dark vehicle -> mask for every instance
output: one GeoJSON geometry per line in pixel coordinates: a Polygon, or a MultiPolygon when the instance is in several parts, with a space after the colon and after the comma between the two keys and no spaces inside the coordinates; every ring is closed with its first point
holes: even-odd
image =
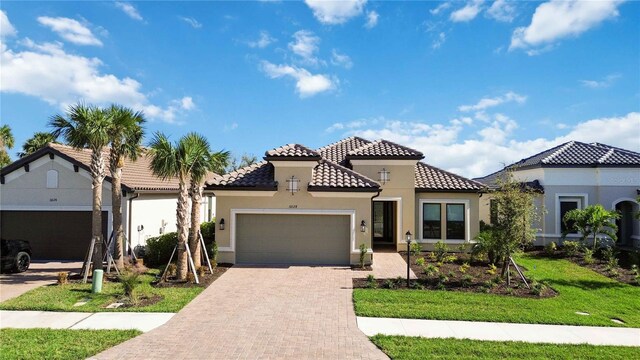
{"type": "Polygon", "coordinates": [[[0,239],[0,245],[1,267],[2,271],[22,272],[26,271],[29,267],[31,260],[32,251],[29,242],[24,240],[12,240],[0,239]]]}

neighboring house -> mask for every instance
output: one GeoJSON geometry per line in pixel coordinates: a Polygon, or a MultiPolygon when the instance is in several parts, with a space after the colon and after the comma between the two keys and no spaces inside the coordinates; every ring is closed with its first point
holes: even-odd
{"type": "MultiPolygon", "coordinates": [[[[31,241],[34,259],[83,259],[88,249],[91,238],[92,182],[89,168],[91,156],[90,150],[77,150],[65,145],[51,144],[46,147],[3,168],[0,174],[0,230],[2,238],[15,238],[31,241]]],[[[147,238],[176,230],[176,208],[178,184],[176,179],[160,180],[149,169],[149,158],[144,154],[135,162],[125,161],[122,178],[122,207],[125,236],[131,240],[132,247],[145,244],[147,238]]],[[[112,231],[111,183],[108,175],[103,183],[102,200],[102,218],[103,236],[107,239],[112,231]]],[[[205,198],[203,202],[203,219],[207,220],[214,216],[211,206],[215,200],[205,198]]],[[[103,154],[108,165],[108,148],[103,154]]]]}
{"type": "Polygon", "coordinates": [[[384,140],[371,142],[357,137],[351,137],[313,151],[299,144],[290,144],[266,152],[263,161],[207,182],[206,193],[215,193],[218,218],[216,237],[220,252],[218,261],[236,263],[346,264],[358,263],[360,245],[364,244],[375,261],[375,251],[383,247],[401,250],[406,248],[405,232],[411,232],[413,238],[425,247],[442,240],[451,246],[471,241],[479,230],[478,206],[483,185],[479,183],[420,162],[424,157],[421,152],[384,140]]]}
{"type": "MultiPolygon", "coordinates": [[[[537,205],[543,211],[541,223],[536,225],[540,229],[535,245],[544,245],[552,241],[559,242],[566,226],[562,220],[564,214],[573,209],[581,209],[591,204],[600,204],[610,210],[618,210],[622,216],[618,223],[618,245],[623,246],[640,248],[640,222],[634,216],[639,210],[637,198],[640,194],[640,153],[635,152],[598,143],[589,144],[575,141],[571,141],[549,149],[510,165],[499,171],[482,178],[474,179],[485,184],[490,188],[495,188],[497,179],[504,175],[507,170],[511,170],[515,179],[538,192],[537,205]]],[[[491,224],[491,195],[486,195],[481,202],[480,219],[491,224]]],[[[568,234],[568,238],[577,238],[579,234],[568,234]]]]}

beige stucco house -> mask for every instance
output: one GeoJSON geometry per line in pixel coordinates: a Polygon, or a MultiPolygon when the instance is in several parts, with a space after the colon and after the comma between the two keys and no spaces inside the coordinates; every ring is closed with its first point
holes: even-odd
{"type": "Polygon", "coordinates": [[[368,252],[367,261],[374,260],[376,251],[382,248],[405,249],[406,245],[405,233],[410,232],[414,239],[426,248],[438,241],[443,241],[452,246],[471,241],[479,230],[479,201],[483,188],[482,184],[423,163],[424,155],[416,150],[384,140],[370,141],[357,137],[350,137],[316,150],[297,144],[289,144],[266,152],[263,161],[207,182],[206,193],[215,194],[217,221],[216,238],[219,248],[219,261],[235,263],[344,264],[358,263],[360,245],[364,244],[368,252]]]}

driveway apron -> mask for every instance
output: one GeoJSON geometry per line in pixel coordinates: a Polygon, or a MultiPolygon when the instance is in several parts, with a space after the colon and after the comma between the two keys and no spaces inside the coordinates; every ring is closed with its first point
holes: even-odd
{"type": "Polygon", "coordinates": [[[303,359],[314,358],[337,359],[388,359],[358,328],[352,302],[352,270],[342,267],[314,267],[302,266],[280,267],[248,267],[234,266],[163,326],[96,355],[95,359],[121,359],[129,357],[156,359],[213,359],[278,358],[303,359]]]}

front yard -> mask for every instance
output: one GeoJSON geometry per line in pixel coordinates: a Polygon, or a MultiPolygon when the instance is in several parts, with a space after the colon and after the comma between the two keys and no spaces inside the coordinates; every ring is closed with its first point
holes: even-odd
{"type": "Polygon", "coordinates": [[[429,358],[430,359],[573,359],[631,359],[637,357],[638,348],[633,347],[578,345],[541,344],[518,342],[501,342],[452,339],[432,339],[413,337],[390,336],[376,335],[370,339],[388,355],[393,359],[404,360],[429,358]]]}
{"type": "Polygon", "coordinates": [[[480,321],[524,323],[640,327],[640,287],[621,283],[566,260],[537,257],[530,255],[524,255],[518,259],[518,263],[527,269],[526,276],[546,283],[559,293],[556,297],[544,298],[531,298],[481,293],[438,290],[424,290],[354,289],[353,297],[357,316],[480,321]],[[610,319],[621,319],[625,324],[615,323],[610,319]],[[582,315],[576,312],[589,314],[582,315]]]}

